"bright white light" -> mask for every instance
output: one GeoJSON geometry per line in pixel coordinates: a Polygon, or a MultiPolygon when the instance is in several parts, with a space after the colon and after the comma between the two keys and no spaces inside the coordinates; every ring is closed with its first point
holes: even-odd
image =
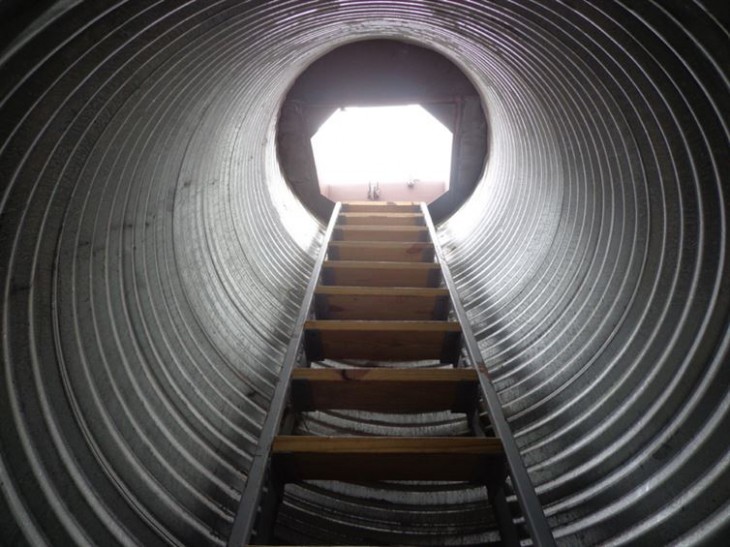
{"type": "Polygon", "coordinates": [[[311,138],[320,185],[340,186],[373,183],[397,183],[415,180],[448,183],[450,171],[452,134],[445,126],[419,105],[383,107],[350,107],[336,111],[311,138]]]}

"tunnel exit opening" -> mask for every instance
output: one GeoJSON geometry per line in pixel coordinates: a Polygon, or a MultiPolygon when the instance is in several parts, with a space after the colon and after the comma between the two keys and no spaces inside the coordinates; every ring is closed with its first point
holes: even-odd
{"type": "Polygon", "coordinates": [[[358,41],[338,47],[312,63],[293,83],[280,107],[276,132],[277,155],[282,174],[292,192],[309,211],[323,222],[329,219],[336,200],[362,200],[376,196],[381,199],[426,201],[436,225],[450,216],[470,197],[485,172],[488,153],[488,122],[480,94],[463,71],[449,59],[436,51],[398,40],[378,39],[358,41]],[[349,138],[337,138],[338,155],[347,163],[356,165],[364,178],[356,179],[359,187],[356,191],[339,176],[330,177],[334,169],[323,166],[314,149],[317,139],[313,139],[320,131],[329,132],[325,125],[333,118],[360,112],[371,127],[378,127],[376,136],[358,144],[349,138]],[[384,174],[370,171],[376,164],[384,167],[395,164],[406,165],[412,156],[425,169],[440,157],[444,167],[436,177],[415,167],[399,173],[393,182],[384,174]],[[405,148],[417,139],[414,134],[424,134],[423,123],[439,126],[443,136],[437,139],[439,152],[423,153],[423,144],[411,153],[405,148]],[[411,119],[392,127],[395,116],[391,113],[380,115],[378,111],[387,112],[388,108],[411,108],[411,119]],[[358,161],[348,155],[361,152],[371,144],[387,149],[387,158],[374,159],[372,152],[362,154],[358,161]],[[396,137],[410,127],[410,136],[396,137]],[[417,112],[423,117],[427,122],[417,121],[417,112]],[[452,140],[446,144],[447,133],[452,140]]]}
{"type": "Polygon", "coordinates": [[[424,201],[429,204],[449,190],[453,138],[451,131],[419,104],[399,106],[357,107],[340,108],[327,119],[311,139],[320,191],[323,196],[333,201],[374,200],[399,201],[424,201]]]}

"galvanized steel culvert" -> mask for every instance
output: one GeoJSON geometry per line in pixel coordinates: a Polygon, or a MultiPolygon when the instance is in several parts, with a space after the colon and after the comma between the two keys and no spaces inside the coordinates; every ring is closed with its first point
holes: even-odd
{"type": "MultiPolygon", "coordinates": [[[[716,3],[682,0],[630,2],[530,1],[92,1],[44,3],[35,20],[16,2],[6,2],[0,73],[0,260],[3,285],[2,364],[0,379],[0,526],[7,545],[221,545],[227,534],[322,230],[296,200],[281,176],[273,144],[277,110],[289,86],[308,64],[340,44],[371,37],[401,39],[435,49],[463,68],[481,92],[491,131],[487,169],[472,198],[438,230],[483,351],[555,535],[562,545],[726,544],[730,535],[730,457],[728,212],[730,56],[727,9],[716,3]]],[[[489,540],[478,490],[370,489],[323,484],[291,491],[281,518],[283,541],[395,541],[402,544],[476,544],[489,540]],[[400,529],[401,513],[416,509],[423,521],[400,529]]],[[[388,423],[376,416],[324,415],[313,420],[313,429],[376,432],[384,428],[456,432],[460,426],[437,415],[417,423],[388,423]]]]}

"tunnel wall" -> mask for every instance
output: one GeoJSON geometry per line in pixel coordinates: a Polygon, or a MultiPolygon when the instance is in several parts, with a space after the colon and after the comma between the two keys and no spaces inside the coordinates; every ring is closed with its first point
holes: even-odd
{"type": "MultiPolygon", "coordinates": [[[[729,537],[728,332],[727,196],[730,41],[727,9],[697,1],[629,2],[378,2],[326,1],[79,2],[57,11],[2,54],[0,70],[0,276],[3,282],[2,371],[0,378],[0,526],[7,545],[139,544],[148,545],[221,545],[227,535],[322,229],[294,198],[281,177],[273,145],[276,113],[288,88],[303,68],[337,45],[364,38],[400,38],[435,48],[461,67],[481,92],[491,131],[487,170],[472,198],[438,230],[492,375],[553,529],[561,544],[721,544],[729,537]]],[[[475,544],[485,541],[477,494],[467,490],[425,495],[383,491],[392,515],[380,516],[371,491],[311,489],[288,500],[290,539],[371,538],[421,544],[475,544]],[[419,527],[398,531],[398,512],[416,504],[427,516],[419,527]],[[452,508],[464,506],[467,517],[454,522],[452,508]]],[[[346,422],[354,432],[377,428],[365,417],[346,422]]]]}

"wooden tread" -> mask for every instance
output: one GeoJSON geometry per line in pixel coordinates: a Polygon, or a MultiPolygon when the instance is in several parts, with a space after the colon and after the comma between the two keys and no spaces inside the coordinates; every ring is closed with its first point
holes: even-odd
{"type": "Polygon", "coordinates": [[[428,241],[429,235],[427,226],[371,225],[354,225],[337,225],[333,232],[332,239],[342,241],[400,241],[413,242],[428,241]]]}
{"type": "Polygon", "coordinates": [[[418,212],[345,212],[340,214],[338,220],[338,224],[343,225],[367,225],[371,226],[384,225],[415,226],[422,226],[426,224],[422,213],[418,212]]]}
{"type": "Polygon", "coordinates": [[[342,212],[420,212],[420,206],[418,202],[392,202],[380,201],[376,202],[368,201],[362,201],[358,202],[342,202],[342,212]]]}
{"type": "Polygon", "coordinates": [[[424,438],[402,437],[329,437],[307,436],[277,436],[274,441],[272,449],[272,465],[279,478],[286,482],[306,480],[334,480],[350,482],[364,482],[384,480],[451,481],[486,482],[492,472],[500,472],[503,455],[502,445],[499,439],[490,437],[431,437],[424,438]]]}
{"type": "Polygon", "coordinates": [[[295,368],[292,373],[291,388],[291,401],[294,411],[308,411],[324,409],[343,409],[390,413],[418,413],[448,410],[455,412],[469,412],[478,399],[478,380],[476,371],[472,369],[387,369],[383,368],[329,369],[295,368]]]}
{"type": "Polygon", "coordinates": [[[408,262],[366,261],[328,261],[323,262],[322,273],[322,284],[327,285],[398,287],[438,287],[441,281],[441,269],[438,263],[408,262]]]}
{"type": "Polygon", "coordinates": [[[349,319],[372,320],[447,320],[449,308],[449,297],[448,290],[439,288],[334,286],[319,285],[315,291],[315,310],[317,319],[335,319],[344,320],[349,319]]]}
{"type": "Polygon", "coordinates": [[[434,248],[432,242],[384,242],[362,241],[331,241],[328,248],[328,259],[333,260],[391,261],[410,262],[433,262],[435,255],[434,248]]]}
{"type": "Polygon", "coordinates": [[[438,360],[442,363],[457,363],[459,357],[461,337],[461,328],[458,322],[436,321],[356,321],[313,320],[305,322],[305,348],[308,361],[320,361],[324,359],[360,359],[382,361],[401,361],[438,360]]]}

